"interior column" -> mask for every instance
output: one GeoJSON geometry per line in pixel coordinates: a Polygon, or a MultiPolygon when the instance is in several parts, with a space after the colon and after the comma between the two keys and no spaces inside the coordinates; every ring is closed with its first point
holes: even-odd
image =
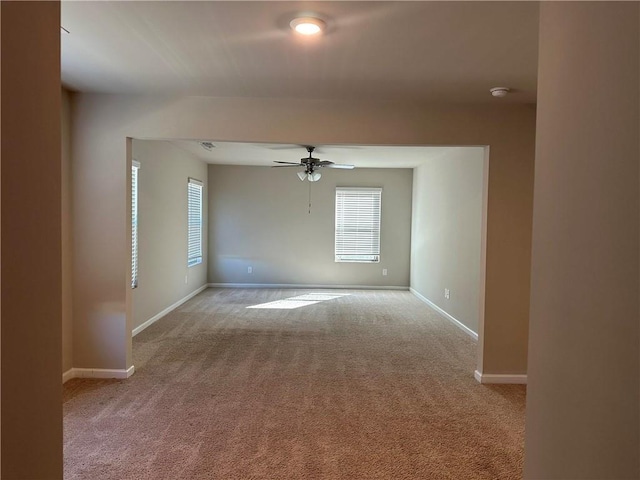
{"type": "Polygon", "coordinates": [[[537,123],[527,409],[525,479],[567,479],[638,478],[639,326],[639,86],[639,5],[635,2],[540,2],[540,25],[537,123]]]}
{"type": "Polygon", "coordinates": [[[0,110],[1,114],[1,275],[1,362],[1,426],[0,431],[1,477],[7,479],[62,479],[61,288],[61,129],[60,36],[60,3],[56,1],[34,2],[2,2],[1,6],[1,80],[0,110]]]}

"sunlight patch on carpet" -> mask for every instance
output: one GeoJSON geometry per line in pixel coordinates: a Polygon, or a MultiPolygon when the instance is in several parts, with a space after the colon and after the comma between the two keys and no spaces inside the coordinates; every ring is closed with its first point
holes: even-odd
{"type": "Polygon", "coordinates": [[[289,298],[247,307],[245,308],[260,309],[294,309],[319,303],[324,301],[333,300],[333,299],[351,295],[347,293],[342,293],[338,294],[334,293],[309,293],[289,298]]]}

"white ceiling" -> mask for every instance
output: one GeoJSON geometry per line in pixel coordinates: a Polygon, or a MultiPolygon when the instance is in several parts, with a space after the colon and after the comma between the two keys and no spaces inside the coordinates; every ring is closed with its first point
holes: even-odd
{"type": "Polygon", "coordinates": [[[290,98],[388,100],[419,102],[504,102],[533,103],[536,97],[538,2],[425,2],[307,1],[303,2],[249,1],[210,2],[62,1],[62,24],[71,34],[62,34],[62,82],[72,90],[117,93],[149,93],[189,95],[290,98]],[[301,12],[314,12],[326,19],[329,27],[325,35],[318,39],[298,38],[287,26],[292,17],[301,12]],[[516,92],[504,99],[494,99],[487,90],[494,86],[509,86],[516,92]]]}
{"type": "MultiPolygon", "coordinates": [[[[288,98],[382,100],[421,102],[499,102],[533,103],[536,96],[538,15],[538,2],[401,2],[333,1],[278,2],[271,1],[153,2],[121,1],[62,1],[62,24],[71,34],[62,34],[62,82],[73,90],[90,92],[288,98]],[[301,13],[316,13],[326,20],[329,30],[317,40],[295,36],[288,26],[289,20],[301,13]],[[487,90],[494,86],[509,86],[515,93],[503,99],[492,98],[487,90]]],[[[322,145],[313,156],[363,168],[412,168],[447,151],[442,147],[402,147],[322,145]]],[[[210,153],[193,140],[173,142],[208,163],[269,166],[276,160],[296,162],[307,154],[302,146],[218,142],[210,153]]]]}
{"type": "MultiPolygon", "coordinates": [[[[315,149],[313,157],[323,160],[329,160],[338,164],[351,164],[361,168],[413,168],[429,160],[437,157],[449,151],[453,148],[483,148],[481,147],[431,147],[409,146],[320,145],[315,149]]],[[[247,165],[256,166],[275,166],[274,161],[299,162],[301,158],[309,156],[304,146],[279,144],[263,144],[232,142],[213,142],[215,146],[211,151],[207,151],[196,141],[175,140],[172,144],[187,151],[198,158],[208,163],[217,164],[247,165]]]]}

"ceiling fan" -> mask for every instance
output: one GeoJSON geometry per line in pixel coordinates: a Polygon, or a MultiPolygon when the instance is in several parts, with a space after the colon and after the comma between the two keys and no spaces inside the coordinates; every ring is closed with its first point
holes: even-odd
{"type": "Polygon", "coordinates": [[[282,164],[273,166],[274,168],[285,167],[303,167],[305,171],[298,172],[297,174],[301,181],[307,179],[312,182],[318,181],[321,177],[321,173],[315,170],[322,168],[353,169],[354,165],[339,164],[326,160],[321,160],[312,156],[315,149],[315,146],[305,146],[309,156],[302,158],[299,163],[279,161],[275,161],[275,163],[282,164]]]}

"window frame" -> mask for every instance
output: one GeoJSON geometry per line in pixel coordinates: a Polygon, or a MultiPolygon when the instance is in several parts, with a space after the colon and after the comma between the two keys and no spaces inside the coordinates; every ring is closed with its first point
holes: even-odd
{"type": "Polygon", "coordinates": [[[203,200],[204,186],[202,181],[188,176],[187,189],[187,267],[190,268],[203,263],[203,200]],[[197,206],[198,210],[197,215],[191,210],[194,205],[192,202],[192,192],[198,192],[199,196],[199,201],[197,206]],[[196,229],[192,228],[192,216],[199,218],[199,224],[196,229]],[[191,237],[197,234],[198,236],[197,241],[191,237]],[[195,248],[191,245],[195,243],[195,248]]]}
{"type": "MultiPolygon", "coordinates": [[[[381,253],[382,187],[336,187],[335,196],[335,224],[334,247],[335,263],[380,263],[381,253]],[[359,251],[346,252],[344,244],[348,241],[345,237],[344,230],[344,199],[338,198],[342,195],[348,195],[348,192],[357,192],[369,195],[374,194],[376,198],[371,203],[377,203],[377,211],[370,215],[371,221],[375,223],[372,227],[371,238],[368,243],[370,248],[366,248],[361,245],[359,251]],[[341,219],[343,224],[341,228],[341,219]],[[377,238],[373,237],[377,234],[377,238]]],[[[376,208],[374,207],[367,207],[366,205],[362,208],[376,208]]]]}

